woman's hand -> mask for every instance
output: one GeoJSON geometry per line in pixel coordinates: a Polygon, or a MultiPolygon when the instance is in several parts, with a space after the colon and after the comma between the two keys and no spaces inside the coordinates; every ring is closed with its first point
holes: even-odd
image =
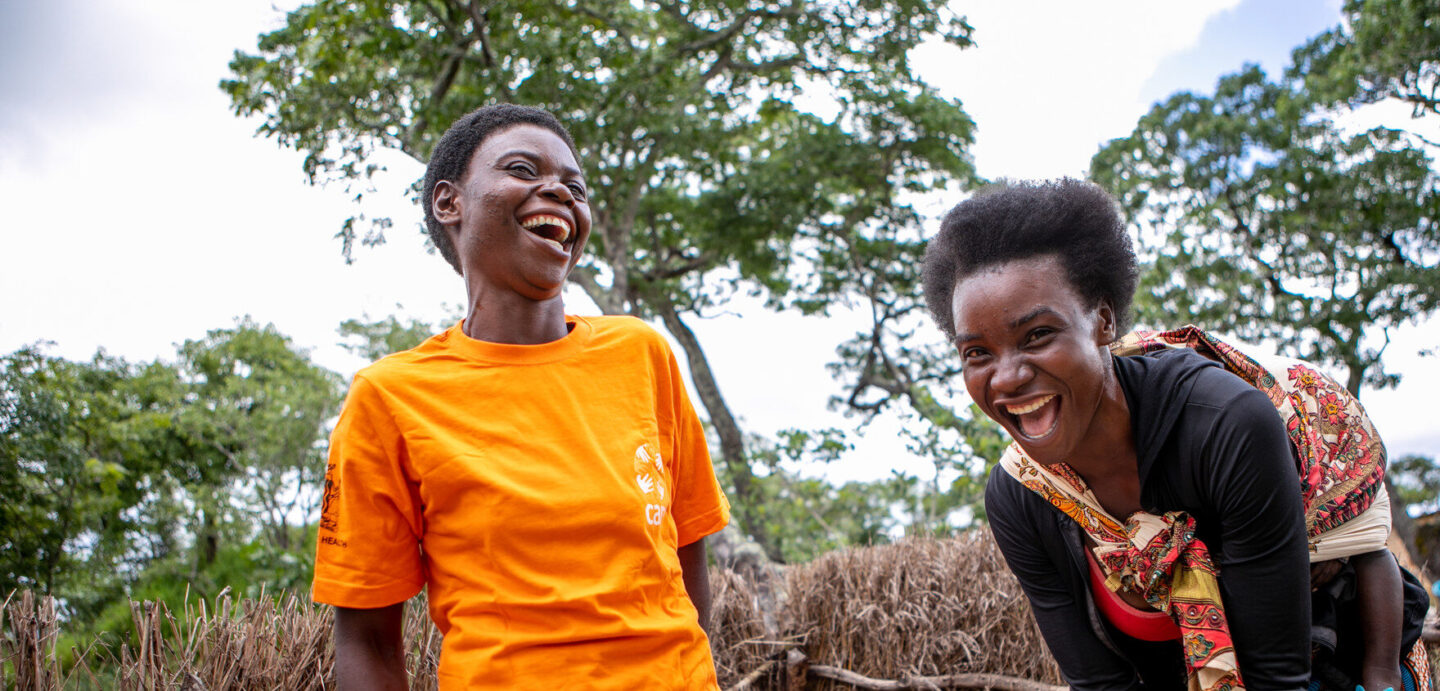
{"type": "Polygon", "coordinates": [[[1341,558],[1312,563],[1310,569],[1311,590],[1314,591],[1327,584],[1338,574],[1345,564],[1345,559],[1341,558]]]}

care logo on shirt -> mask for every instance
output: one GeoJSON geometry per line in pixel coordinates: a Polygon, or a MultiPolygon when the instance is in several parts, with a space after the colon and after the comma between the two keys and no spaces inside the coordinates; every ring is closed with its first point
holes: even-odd
{"type": "Polygon", "coordinates": [[[336,464],[332,462],[327,465],[324,488],[322,498],[321,518],[319,528],[331,532],[338,532],[339,526],[337,518],[338,510],[338,501],[340,493],[340,482],[336,464]]]}
{"type": "Polygon", "coordinates": [[[636,447],[634,458],[634,471],[637,485],[647,500],[644,513],[647,526],[660,526],[663,522],[668,503],[667,496],[667,483],[665,469],[660,454],[648,443],[636,447]]]}

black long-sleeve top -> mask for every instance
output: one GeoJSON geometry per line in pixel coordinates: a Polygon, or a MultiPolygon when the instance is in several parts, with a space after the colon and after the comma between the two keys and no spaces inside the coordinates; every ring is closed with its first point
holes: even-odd
{"type": "MultiPolygon", "coordinates": [[[[1141,506],[1149,513],[1185,511],[1195,518],[1197,535],[1207,546],[1219,571],[1219,584],[1244,684],[1251,691],[1305,688],[1309,674],[1309,562],[1297,466],[1280,417],[1264,393],[1190,350],[1169,350],[1144,356],[1113,358],[1116,374],[1130,409],[1141,488],[1141,506]]],[[[986,511],[998,545],[1027,595],[1040,628],[1068,683],[1075,689],[1184,689],[1185,675],[1179,642],[1148,643],[1123,635],[1099,615],[1091,598],[1080,526],[996,466],[986,488],[986,511]]]]}

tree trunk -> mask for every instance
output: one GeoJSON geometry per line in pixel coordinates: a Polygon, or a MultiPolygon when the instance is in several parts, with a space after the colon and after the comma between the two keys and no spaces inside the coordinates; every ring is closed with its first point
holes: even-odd
{"type": "Polygon", "coordinates": [[[668,330],[679,342],[686,356],[696,392],[704,405],[720,440],[720,452],[731,479],[735,495],[732,502],[738,509],[734,514],[739,518],[743,531],[757,542],[771,560],[782,561],[778,546],[772,543],[747,508],[759,505],[755,495],[754,476],[746,458],[742,431],[724,400],[699,341],[691,329],[685,324],[672,302],[667,299],[661,299],[652,304],[668,330]]]}

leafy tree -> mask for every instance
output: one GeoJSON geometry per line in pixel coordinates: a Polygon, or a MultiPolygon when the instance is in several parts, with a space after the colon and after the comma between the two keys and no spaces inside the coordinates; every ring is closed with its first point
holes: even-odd
{"type": "Polygon", "coordinates": [[[383,319],[367,322],[368,317],[346,320],[336,329],[345,340],[341,342],[342,347],[367,360],[374,361],[387,355],[415,347],[431,336],[441,332],[445,327],[441,325],[428,323],[411,318],[403,321],[394,314],[383,319]]]}
{"type": "Polygon", "coordinates": [[[339,409],[342,387],[339,376],[315,364],[272,325],[260,326],[246,317],[233,328],[211,330],[204,339],[188,340],[179,347],[181,374],[189,386],[193,402],[181,411],[180,422],[189,438],[218,459],[216,465],[229,469],[233,483],[196,485],[191,489],[199,505],[197,569],[208,565],[218,553],[217,514],[226,515],[238,504],[248,515],[237,521],[245,529],[255,525],[280,551],[303,546],[296,538],[296,518],[302,524],[317,515],[324,475],[326,425],[339,409]]]}
{"type": "Polygon", "coordinates": [[[1135,224],[1147,268],[1137,306],[1142,320],[1155,325],[1189,321],[1233,332],[1243,338],[1273,340],[1303,358],[1345,368],[1349,391],[1358,394],[1361,385],[1390,386],[1399,378],[1384,371],[1382,357],[1392,328],[1427,317],[1440,305],[1440,186],[1429,156],[1402,132],[1384,128],[1348,135],[1299,89],[1302,83],[1274,83],[1254,66],[1221,79],[1213,96],[1178,93],[1143,117],[1132,136],[1110,142],[1092,161],[1092,176],[1116,193],[1135,224]]]}
{"type": "Polygon", "coordinates": [[[173,413],[183,393],[176,372],[163,364],[136,365],[100,354],[84,364],[47,356],[39,346],[30,346],[0,358],[0,593],[20,587],[66,598],[72,613],[84,614],[96,603],[116,595],[127,577],[133,577],[148,561],[168,555],[181,546],[179,512],[170,477],[208,475],[212,470],[189,460],[173,424],[173,413]]]}
{"type": "Polygon", "coordinates": [[[1376,102],[1389,98],[1398,98],[1411,104],[1417,117],[1423,114],[1440,114],[1440,23],[1440,6],[1433,0],[1349,0],[1344,4],[1342,24],[1316,37],[1295,51],[1292,72],[1304,79],[1306,91],[1318,100],[1356,105],[1376,102]]]}
{"type": "Polygon", "coordinates": [[[1416,454],[1411,454],[1391,460],[1387,473],[1397,491],[1398,500],[1420,512],[1433,512],[1440,508],[1440,465],[1437,465],[1434,458],[1416,454]]]}
{"type": "MultiPolygon", "coordinates": [[[[237,52],[223,86],[239,115],[261,115],[260,133],[305,153],[305,169],[312,182],[343,181],[361,195],[376,170],[376,149],[395,149],[423,162],[448,123],[480,104],[507,100],[547,107],[568,123],[579,146],[593,194],[592,251],[571,277],[606,312],[658,318],[681,345],[699,395],[719,436],[719,453],[733,485],[738,519],[774,558],[781,554],[748,508],[759,498],[744,439],[687,318],[709,311],[740,289],[764,295],[772,307],[800,306],[815,313],[849,297],[857,277],[913,227],[918,217],[904,195],[971,178],[965,152],[974,126],[956,102],[943,98],[909,71],[908,52],[929,36],[967,46],[969,27],[936,0],[837,2],[806,0],[654,0],[633,3],[504,1],[481,4],[452,0],[318,0],[289,13],[285,27],[261,36],[255,54],[237,52]]],[[[380,243],[392,221],[379,218],[360,236],[356,216],[338,233],[348,258],[355,242],[380,243]]]]}
{"type": "Polygon", "coordinates": [[[309,581],[310,547],[306,522],[317,514],[325,425],[339,406],[339,377],[314,365],[273,328],[246,321],[181,345],[178,363],[132,363],[100,353],[86,363],[47,356],[37,345],[0,357],[0,593],[24,587],[60,598],[74,626],[120,631],[129,628],[129,597],[164,598],[177,605],[182,597],[212,595],[227,586],[252,593],[261,588],[303,587],[309,581]]]}

